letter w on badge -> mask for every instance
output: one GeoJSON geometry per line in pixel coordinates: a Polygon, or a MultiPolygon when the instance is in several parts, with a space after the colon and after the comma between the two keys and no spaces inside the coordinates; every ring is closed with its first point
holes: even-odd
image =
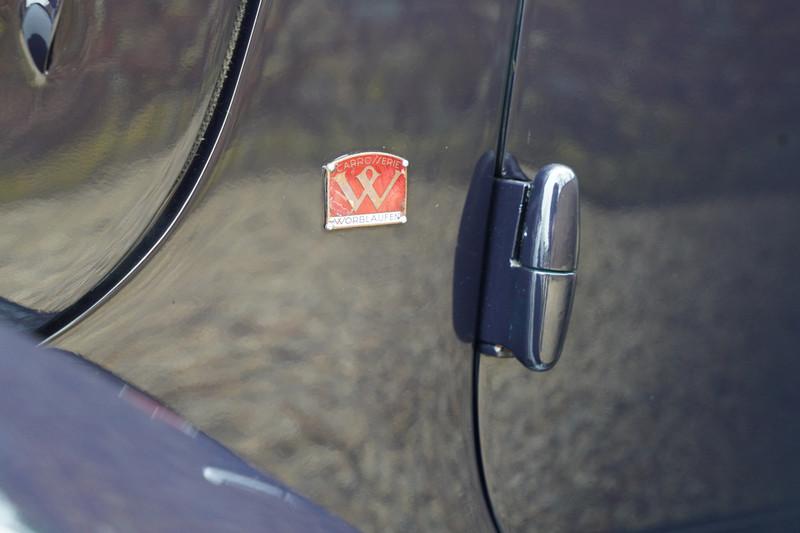
{"type": "Polygon", "coordinates": [[[351,227],[405,223],[408,179],[408,161],[395,155],[377,152],[367,152],[340,157],[325,166],[325,228],[329,230],[351,227]]]}
{"type": "Polygon", "coordinates": [[[356,197],[355,193],[343,174],[336,175],[335,179],[345,196],[354,210],[358,210],[366,197],[368,197],[376,209],[380,208],[386,198],[389,194],[397,181],[404,173],[399,170],[394,171],[394,176],[391,181],[384,190],[383,194],[378,194],[373,185],[380,175],[372,166],[368,166],[357,175],[356,178],[362,186],[363,190],[360,196],[356,197]]]}

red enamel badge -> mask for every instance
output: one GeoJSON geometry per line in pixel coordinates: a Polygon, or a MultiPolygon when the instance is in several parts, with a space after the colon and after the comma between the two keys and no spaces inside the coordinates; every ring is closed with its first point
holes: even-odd
{"type": "Polygon", "coordinates": [[[406,223],[406,215],[408,168],[408,161],[392,154],[377,152],[365,152],[340,157],[325,166],[325,189],[326,209],[325,228],[329,230],[354,227],[406,223]]]}

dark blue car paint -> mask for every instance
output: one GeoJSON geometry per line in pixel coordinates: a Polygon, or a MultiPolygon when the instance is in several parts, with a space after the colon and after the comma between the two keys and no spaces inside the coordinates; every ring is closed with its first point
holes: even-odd
{"type": "MultiPolygon", "coordinates": [[[[791,531],[798,494],[798,285],[796,278],[798,119],[797,5],[790,2],[652,2],[568,0],[527,2],[512,102],[501,106],[515,19],[512,1],[274,0],[252,21],[252,60],[241,69],[241,97],[230,100],[229,121],[216,132],[214,149],[193,159],[208,175],[184,173],[200,186],[163,247],[96,312],[65,330],[55,343],[83,354],[169,402],[210,433],[366,530],[490,531],[487,500],[492,500],[499,522],[510,530],[578,531],[684,527],[692,531],[746,526],[765,529],[776,518],[791,531]],[[573,321],[561,364],[550,374],[532,376],[512,362],[472,354],[474,309],[451,300],[454,247],[474,161],[498,144],[521,161],[527,174],[550,161],[572,166],[582,179],[584,237],[573,321]],[[319,165],[347,151],[385,148],[411,160],[408,225],[326,235],[321,228],[319,165]]],[[[120,67],[122,75],[148,71],[111,54],[93,68],[120,67]]],[[[175,417],[147,422],[186,440],[175,417]]],[[[55,75],[44,89],[24,88],[37,95],[65,87],[55,75]]],[[[82,197],[56,188],[46,193],[66,202],[82,197]]],[[[130,166],[144,165],[152,153],[140,149],[130,166]]],[[[115,240],[115,258],[132,250],[115,240]]],[[[32,494],[17,505],[31,515],[32,494]]],[[[73,458],[74,471],[94,465],[73,458]]],[[[31,240],[48,233],[32,226],[31,240]]],[[[57,48],[51,74],[60,72],[57,48]]]]}
{"type": "Polygon", "coordinates": [[[0,510],[6,528],[40,532],[135,531],[177,531],[355,532],[351,527],[277,481],[261,473],[162,406],[100,368],[70,353],[36,347],[35,341],[3,326],[0,330],[0,510]]]}

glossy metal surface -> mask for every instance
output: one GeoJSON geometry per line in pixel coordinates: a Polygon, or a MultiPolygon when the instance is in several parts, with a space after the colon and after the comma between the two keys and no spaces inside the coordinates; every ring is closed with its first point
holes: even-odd
{"type": "Polygon", "coordinates": [[[527,11],[511,123],[507,148],[532,170],[552,160],[570,165],[581,179],[581,219],[580,279],[562,360],[551,373],[524,373],[513,361],[482,357],[479,390],[480,427],[487,478],[497,513],[508,531],[617,531],[692,522],[710,525],[724,517],[780,506],[797,509],[800,498],[799,358],[800,322],[797,231],[800,226],[800,64],[789,51],[798,47],[800,10],[791,2],[596,2],[578,1],[534,2],[527,11]]]}
{"type": "Polygon", "coordinates": [[[34,67],[42,74],[46,74],[48,69],[51,56],[51,51],[60,13],[61,2],[57,0],[23,0],[21,4],[21,32],[26,51],[34,67]]]}
{"type": "Polygon", "coordinates": [[[113,376],[68,353],[36,348],[33,340],[15,334],[0,326],[0,414],[3,422],[0,443],[0,529],[17,533],[36,531],[82,532],[91,531],[195,531],[354,532],[350,527],[275,480],[259,472],[158,403],[113,376]]]}
{"type": "Polygon", "coordinates": [[[573,272],[577,269],[578,261],[580,212],[578,180],[571,169],[562,165],[548,165],[538,171],[531,184],[531,194],[527,203],[527,211],[522,224],[518,261],[525,267],[536,269],[563,272],[573,272]]]}
{"type": "MultiPolygon", "coordinates": [[[[238,2],[130,2],[111,7],[101,2],[65,2],[59,9],[57,32],[50,51],[47,77],[42,77],[30,63],[22,35],[24,18],[19,1],[0,1],[0,85],[6,105],[0,106],[0,168],[0,257],[0,295],[19,304],[47,311],[62,310],[95,285],[124,255],[148,227],[172,189],[197,142],[224,71],[239,12],[238,2]]],[[[42,8],[36,3],[29,10],[42,8]]]]}
{"type": "Polygon", "coordinates": [[[173,405],[192,422],[321,504],[366,531],[492,531],[492,525],[481,491],[472,428],[472,346],[457,339],[450,323],[453,250],[469,177],[478,155],[494,145],[513,17],[507,3],[483,1],[325,2],[316,1],[275,1],[260,16],[229,124],[208,167],[211,173],[183,221],[141,272],[98,310],[55,341],[91,358],[173,405]],[[327,233],[320,224],[322,190],[319,165],[347,151],[396,152],[411,161],[407,224],[327,233]]]}
{"type": "Polygon", "coordinates": [[[225,78],[216,92],[213,112],[206,120],[207,125],[191,159],[185,164],[183,172],[160,211],[147,230],[136,243],[114,267],[89,291],[34,331],[43,338],[45,343],[67,330],[99,307],[140,270],[171,234],[185,215],[208,178],[210,165],[231,116],[232,103],[240,93],[241,73],[249,55],[248,51],[252,42],[254,25],[262,6],[262,2],[250,2],[242,12],[238,22],[238,34],[229,55],[225,78]]]}
{"type": "MultiPolygon", "coordinates": [[[[513,355],[528,369],[542,371],[551,370],[559,359],[570,317],[576,279],[579,216],[578,185],[574,173],[562,165],[545,165],[531,181],[510,155],[505,164],[504,178],[484,177],[492,182],[491,207],[489,218],[484,223],[488,229],[486,237],[478,237],[485,245],[481,289],[478,334],[479,351],[490,355],[513,355]]],[[[458,276],[466,276],[461,263],[469,259],[463,252],[465,227],[462,223],[455,269],[458,276]]],[[[474,215],[475,208],[466,206],[464,218],[474,215]]],[[[454,302],[465,298],[461,295],[455,294],[454,302]]],[[[456,293],[460,290],[456,279],[456,293]]],[[[456,324],[456,331],[464,329],[456,324]]],[[[479,186],[473,178],[473,187],[479,186]]]]}
{"type": "Polygon", "coordinates": [[[532,319],[531,335],[527,342],[534,357],[523,361],[527,367],[550,370],[560,357],[567,332],[573,301],[576,279],[576,275],[572,273],[550,273],[539,271],[533,271],[533,289],[530,297],[523,309],[522,301],[518,305],[517,313],[527,312],[532,319]]]}

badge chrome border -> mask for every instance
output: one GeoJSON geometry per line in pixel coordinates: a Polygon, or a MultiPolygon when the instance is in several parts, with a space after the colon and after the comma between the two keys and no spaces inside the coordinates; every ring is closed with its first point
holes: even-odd
{"type": "Polygon", "coordinates": [[[368,227],[383,226],[403,224],[407,223],[407,211],[409,179],[408,169],[410,165],[408,160],[398,155],[386,152],[376,151],[367,151],[363,152],[355,152],[344,154],[322,166],[323,174],[323,185],[324,229],[328,231],[332,231],[362,227],[368,227]],[[359,156],[368,156],[371,155],[386,156],[400,160],[405,171],[405,194],[403,200],[402,211],[384,212],[387,214],[398,214],[399,218],[389,221],[365,222],[359,222],[347,224],[336,224],[331,220],[330,209],[329,184],[331,174],[335,169],[337,164],[343,160],[359,156]]]}

